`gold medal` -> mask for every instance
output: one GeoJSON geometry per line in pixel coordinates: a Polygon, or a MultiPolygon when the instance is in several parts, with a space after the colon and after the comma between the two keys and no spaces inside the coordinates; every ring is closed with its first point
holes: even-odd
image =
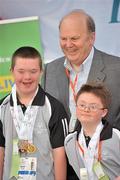
{"type": "Polygon", "coordinates": [[[19,140],[18,144],[18,148],[21,154],[22,153],[33,153],[38,149],[35,147],[36,146],[30,143],[26,140],[19,140]]]}
{"type": "Polygon", "coordinates": [[[18,144],[18,148],[21,153],[26,153],[27,152],[28,142],[27,140],[19,140],[18,144]]]}
{"type": "Polygon", "coordinates": [[[27,149],[27,153],[32,153],[36,152],[37,148],[35,147],[36,146],[30,143],[28,143],[27,149]]]}

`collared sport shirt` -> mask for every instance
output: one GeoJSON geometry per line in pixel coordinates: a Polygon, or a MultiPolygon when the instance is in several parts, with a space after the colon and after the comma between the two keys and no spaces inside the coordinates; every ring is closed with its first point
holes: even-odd
{"type": "MultiPolygon", "coordinates": [[[[100,134],[101,150],[101,158],[100,162],[104,170],[105,174],[106,174],[109,176],[110,180],[112,180],[119,176],[120,176],[120,131],[112,127],[106,120],[102,120],[102,122],[104,126],[100,134]]],[[[79,134],[81,130],[81,126],[80,122],[76,125],[78,125],[75,130],[75,132],[71,133],[67,136],[65,140],[65,145],[66,153],[68,157],[69,161],[79,178],[80,178],[80,172],[79,174],[80,168],[85,168],[85,164],[84,164],[81,156],[80,155],[79,150],[76,146],[76,142],[78,139],[79,134]]]]}

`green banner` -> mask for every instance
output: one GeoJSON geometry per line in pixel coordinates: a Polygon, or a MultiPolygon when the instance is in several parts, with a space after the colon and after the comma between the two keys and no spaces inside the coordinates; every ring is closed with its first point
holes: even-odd
{"type": "Polygon", "coordinates": [[[28,17],[26,18],[21,18],[6,20],[1,20],[0,23],[0,99],[10,92],[12,86],[14,82],[10,72],[11,57],[14,51],[20,47],[23,46],[31,46],[36,48],[41,54],[42,55],[43,53],[41,43],[40,30],[40,26],[38,17],[28,17]]]}

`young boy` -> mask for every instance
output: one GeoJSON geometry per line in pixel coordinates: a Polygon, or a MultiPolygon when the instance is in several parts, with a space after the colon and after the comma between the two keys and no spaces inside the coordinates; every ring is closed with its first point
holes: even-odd
{"type": "Polygon", "coordinates": [[[4,174],[3,180],[13,179],[34,180],[66,180],[66,159],[64,147],[65,127],[67,124],[67,116],[65,111],[62,105],[58,101],[43,90],[39,84],[39,81],[42,74],[42,62],[41,57],[39,53],[35,48],[31,47],[21,47],[15,51],[12,57],[11,71],[14,78],[15,83],[13,87],[10,95],[1,100],[1,114],[0,119],[3,125],[3,131],[5,138],[5,151],[4,174]]]}
{"type": "Polygon", "coordinates": [[[110,103],[110,95],[107,89],[103,85],[99,84],[95,84],[91,83],[92,84],[86,84],[82,86],[78,93],[76,97],[76,113],[79,123],[76,131],[68,135],[65,140],[65,147],[69,162],[73,167],[77,175],[80,179],[89,180],[99,180],[97,179],[106,180],[114,180],[120,178],[120,132],[116,129],[112,128],[110,124],[105,120],[105,116],[107,115],[110,103]]]}

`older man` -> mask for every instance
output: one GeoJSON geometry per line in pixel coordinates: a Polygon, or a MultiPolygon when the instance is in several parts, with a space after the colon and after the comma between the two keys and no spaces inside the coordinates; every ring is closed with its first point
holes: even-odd
{"type": "Polygon", "coordinates": [[[107,118],[112,125],[120,129],[120,95],[119,91],[120,87],[120,81],[118,77],[120,77],[120,58],[105,53],[98,50],[94,47],[95,37],[96,33],[95,32],[95,25],[94,21],[91,16],[86,13],[85,11],[81,10],[74,10],[62,18],[59,26],[60,40],[60,44],[62,49],[65,56],[58,59],[52,62],[47,64],[45,68],[44,81],[44,86],[45,90],[55,97],[61,101],[65,108],[70,118],[69,131],[73,131],[75,124],[76,120],[75,105],[75,97],[82,84],[89,81],[102,82],[107,86],[111,93],[112,97],[112,102],[110,112],[107,118]]]}

